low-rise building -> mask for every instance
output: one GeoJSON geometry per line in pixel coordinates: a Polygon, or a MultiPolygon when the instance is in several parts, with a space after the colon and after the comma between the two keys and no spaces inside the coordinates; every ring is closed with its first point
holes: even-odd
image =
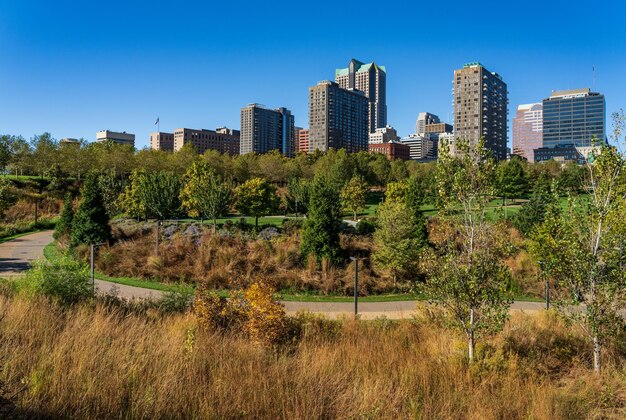
{"type": "Polygon", "coordinates": [[[174,133],[158,132],[154,132],[150,134],[150,141],[151,149],[156,150],[169,151],[174,152],[174,133]]]}
{"type": "Polygon", "coordinates": [[[180,128],[176,129],[173,134],[174,138],[174,151],[178,151],[182,149],[185,144],[192,144],[197,152],[201,154],[208,150],[214,150],[222,153],[226,153],[232,155],[238,155],[240,148],[240,134],[239,130],[233,130],[225,127],[221,127],[215,130],[200,129],[180,128]]]}
{"type": "Polygon", "coordinates": [[[437,149],[438,141],[436,137],[431,135],[427,135],[423,136],[415,134],[410,135],[402,138],[399,141],[409,148],[409,155],[411,160],[429,160],[436,159],[437,155],[437,149]]]}
{"type": "Polygon", "coordinates": [[[298,132],[298,136],[297,151],[300,152],[309,153],[310,151],[309,136],[309,130],[307,129],[300,129],[298,132]]]}
{"type": "Polygon", "coordinates": [[[135,135],[130,133],[122,132],[116,132],[108,130],[101,130],[96,133],[96,142],[102,142],[111,141],[118,144],[126,145],[135,146],[135,135]]]}
{"type": "Polygon", "coordinates": [[[385,143],[371,143],[368,148],[370,153],[377,153],[384,154],[390,160],[394,160],[398,159],[403,160],[410,160],[410,147],[404,143],[393,141],[385,143]]]}
{"type": "Polygon", "coordinates": [[[555,147],[543,147],[534,149],[534,156],[535,162],[543,162],[551,160],[564,163],[569,162],[573,162],[581,164],[585,164],[585,158],[574,144],[569,144],[565,145],[558,145],[555,147]]]}
{"type": "Polygon", "coordinates": [[[391,126],[387,125],[386,127],[378,128],[374,131],[376,132],[369,133],[369,144],[376,144],[387,143],[393,141],[398,141],[399,137],[396,130],[391,126]]]}

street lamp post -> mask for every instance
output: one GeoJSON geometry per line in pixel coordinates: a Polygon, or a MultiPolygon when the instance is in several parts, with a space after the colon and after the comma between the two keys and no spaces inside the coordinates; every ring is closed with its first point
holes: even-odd
{"type": "Polygon", "coordinates": [[[92,291],[95,296],[95,272],[94,265],[95,257],[94,259],[95,249],[98,247],[104,245],[104,243],[100,243],[94,244],[92,243],[90,246],[90,269],[91,279],[92,291]]]}
{"type": "Polygon", "coordinates": [[[350,257],[351,260],[354,261],[355,265],[354,287],[354,320],[358,319],[358,268],[359,270],[358,263],[358,257],[350,257]]]}

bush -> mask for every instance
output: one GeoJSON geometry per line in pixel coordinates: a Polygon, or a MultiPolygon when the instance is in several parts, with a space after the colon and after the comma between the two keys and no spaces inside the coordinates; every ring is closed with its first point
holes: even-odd
{"type": "Polygon", "coordinates": [[[371,235],[375,232],[376,228],[376,221],[371,219],[364,219],[357,223],[356,228],[356,233],[360,235],[371,235]]]}
{"type": "Polygon", "coordinates": [[[181,312],[185,312],[191,308],[193,304],[193,294],[189,293],[177,292],[166,292],[157,302],[157,307],[161,312],[170,313],[181,312]]]}
{"type": "Polygon", "coordinates": [[[301,230],[303,225],[303,219],[284,219],[282,223],[282,227],[283,233],[288,234],[286,235],[291,235],[301,230]]]}
{"type": "Polygon", "coordinates": [[[38,261],[34,263],[33,268],[28,271],[24,280],[24,289],[36,294],[41,294],[59,302],[64,305],[69,305],[77,303],[86,299],[92,296],[92,287],[90,283],[90,276],[86,266],[68,257],[63,257],[50,262],[38,261]]]}

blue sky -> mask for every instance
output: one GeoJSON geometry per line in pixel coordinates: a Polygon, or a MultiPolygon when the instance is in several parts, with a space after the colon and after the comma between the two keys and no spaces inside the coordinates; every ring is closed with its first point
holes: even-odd
{"type": "Polygon", "coordinates": [[[480,9],[469,9],[468,2],[322,1],[313,2],[213,1],[146,2],[113,0],[104,2],[0,0],[0,133],[20,134],[26,137],[48,131],[56,137],[82,137],[93,141],[97,130],[108,129],[137,133],[137,147],[146,146],[156,118],[160,116],[162,132],[179,127],[214,128],[224,125],[239,129],[239,109],[251,102],[292,109],[298,126],[307,126],[307,87],[334,76],[334,68],[346,66],[351,57],[387,66],[388,120],[403,136],[413,131],[417,113],[428,110],[449,121],[452,113],[451,85],[453,70],[467,62],[478,61],[502,75],[508,86],[510,119],[517,105],[541,100],[553,90],[593,86],[592,67],[596,68],[595,90],[606,94],[608,123],[611,112],[626,107],[626,5],[616,1],[592,2],[569,1],[515,2],[482,0],[480,9]]]}

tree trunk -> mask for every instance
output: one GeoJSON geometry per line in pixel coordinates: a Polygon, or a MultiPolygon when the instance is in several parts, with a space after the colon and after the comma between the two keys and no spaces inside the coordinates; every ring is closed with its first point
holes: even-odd
{"type": "Polygon", "coordinates": [[[255,216],[255,230],[259,231],[258,230],[258,216],[255,216]]]}
{"type": "Polygon", "coordinates": [[[474,359],[474,308],[470,309],[470,326],[467,336],[468,334],[468,358],[470,363],[472,363],[474,359]]]}
{"type": "Polygon", "coordinates": [[[216,219],[214,216],[213,221],[213,232],[215,235],[216,231],[216,227],[217,221],[216,223],[216,219]]]}
{"type": "Polygon", "coordinates": [[[601,369],[601,345],[600,343],[597,335],[593,335],[593,365],[594,373],[599,374],[601,369]]]}

